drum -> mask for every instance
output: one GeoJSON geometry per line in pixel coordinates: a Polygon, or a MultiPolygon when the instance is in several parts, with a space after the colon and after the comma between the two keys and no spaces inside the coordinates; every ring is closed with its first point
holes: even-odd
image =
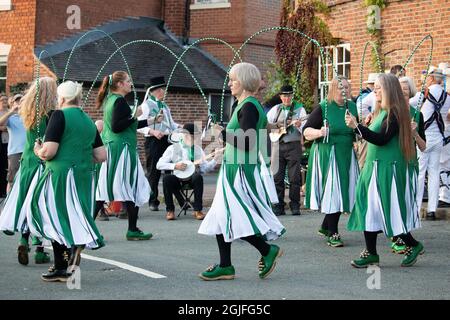
{"type": "Polygon", "coordinates": [[[186,181],[184,180],[189,180],[195,172],[195,165],[193,162],[186,160],[181,162],[187,165],[186,169],[182,171],[180,170],[175,169],[173,172],[174,175],[181,180],[186,181]]]}

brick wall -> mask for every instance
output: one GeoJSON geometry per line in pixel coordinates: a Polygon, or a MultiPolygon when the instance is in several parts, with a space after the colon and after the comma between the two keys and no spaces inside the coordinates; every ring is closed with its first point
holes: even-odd
{"type": "Polygon", "coordinates": [[[7,89],[11,85],[23,82],[28,82],[32,80],[33,67],[34,63],[33,48],[35,41],[35,34],[34,30],[36,9],[35,0],[12,0],[13,9],[8,11],[0,11],[0,19],[1,23],[0,34],[0,43],[11,45],[11,49],[9,53],[7,68],[7,89]]]}
{"type": "MultiPolygon", "coordinates": [[[[382,39],[382,50],[385,55],[386,69],[396,64],[404,64],[413,49],[425,35],[430,34],[434,37],[434,47],[432,64],[436,66],[441,62],[450,62],[450,2],[446,0],[407,0],[403,1],[389,1],[389,5],[381,13],[382,39]]],[[[361,1],[342,1],[328,1],[332,10],[327,22],[334,36],[350,43],[351,47],[351,58],[352,62],[351,77],[354,83],[353,90],[359,88],[359,73],[364,45],[371,38],[366,30],[366,8],[361,5],[361,1]]],[[[416,53],[407,68],[407,74],[417,81],[420,77],[420,71],[425,69],[430,45],[427,40],[416,53]]],[[[367,51],[366,56],[368,62],[365,66],[364,79],[367,79],[368,73],[372,71],[370,61],[370,51],[367,51]]]]}
{"type": "MultiPolygon", "coordinates": [[[[191,10],[190,21],[190,36],[195,38],[208,37],[216,37],[228,42],[237,50],[247,38],[257,31],[265,27],[274,26],[279,25],[280,15],[280,0],[260,0],[254,1],[234,0],[230,0],[231,8],[191,10]]],[[[262,34],[256,37],[250,42],[254,46],[249,46],[250,49],[244,50],[241,55],[244,61],[253,63],[264,70],[263,65],[267,61],[266,59],[271,56],[267,51],[273,50],[276,32],[271,32],[262,34]],[[257,53],[253,53],[252,50],[257,50],[257,53]],[[267,52],[261,55],[261,51],[267,52]]],[[[216,57],[223,65],[228,66],[233,57],[232,51],[227,47],[216,42],[207,42],[202,44],[202,47],[216,57]]]]}
{"type": "Polygon", "coordinates": [[[161,12],[161,0],[148,0],[144,1],[138,0],[126,0],[128,1],[116,0],[101,1],[81,0],[74,1],[72,0],[38,0],[37,11],[36,45],[42,44],[94,27],[107,21],[129,16],[143,16],[154,17],[160,19],[162,15],[161,12]],[[70,5],[76,5],[80,7],[81,13],[81,30],[68,30],[66,22],[69,15],[66,11],[70,5]]]}
{"type": "Polygon", "coordinates": [[[162,18],[165,22],[166,26],[170,31],[178,36],[182,36],[184,28],[185,12],[187,0],[164,0],[164,6],[163,11],[164,13],[162,18]]]}

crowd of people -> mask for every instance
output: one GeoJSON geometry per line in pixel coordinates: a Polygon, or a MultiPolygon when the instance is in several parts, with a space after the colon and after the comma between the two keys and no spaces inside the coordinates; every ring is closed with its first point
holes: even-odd
{"type": "Polygon", "coordinates": [[[28,265],[29,239],[36,245],[35,263],[49,263],[50,257],[44,250],[42,241],[51,241],[55,264],[41,277],[45,281],[66,281],[80,263],[82,249],[100,249],[106,243],[94,220],[105,219],[105,204],[121,202],[129,223],[124,237],[128,240],[150,240],[154,235],[137,228],[139,208],[148,204],[151,210],[159,211],[158,183],[163,173],[163,190],[167,221],[176,220],[174,195],[182,208],[188,201],[181,191],[186,188],[193,189],[193,217],[201,222],[198,233],[216,237],[220,259],[198,275],[203,280],[235,279],[235,269],[231,262],[231,242],[243,239],[259,251],[258,272],[261,280],[270,275],[284,251],[278,246],[267,242],[282,237],[286,230],[277,216],[285,215],[286,174],[289,182],[289,206],[293,215],[301,215],[301,160],[305,140],[312,142],[305,184],[304,207],[325,214],[318,232],[332,248],[344,246],[338,227],[341,214],[350,213],[347,230],[363,232],[366,246],[359,257],[350,263],[360,269],[380,262],[376,242],[379,232],[392,239],[392,251],[405,255],[401,263],[404,267],[413,266],[425,246],[410,233],[421,226],[419,213],[426,183],[428,191],[427,219],[434,220],[437,206],[450,206],[450,137],[450,101],[446,79],[450,69],[444,64],[429,70],[424,92],[417,92],[414,81],[401,66],[394,66],[387,74],[370,74],[363,92],[356,98],[351,97],[350,81],[342,76],[335,77],[330,83],[327,97],[308,114],[302,102],[294,100],[293,83],[284,83],[271,108],[264,108],[256,97],[262,83],[260,71],[253,65],[245,62],[234,65],[229,74],[229,87],[236,100],[227,127],[215,124],[209,129],[218,145],[213,154],[207,156],[202,148],[201,129],[192,123],[178,124],[173,120],[170,108],[163,101],[166,85],[163,77],[152,77],[146,98],[140,106],[129,105],[125,97],[132,91],[131,77],[120,70],[104,77],[95,103],[104,116],[95,122],[81,109],[82,85],[68,80],[58,86],[53,78],[43,77],[31,83],[24,95],[1,96],[0,123],[2,138],[0,178],[3,200],[0,217],[0,229],[10,235],[19,232],[18,260],[20,264],[28,265]],[[214,198],[209,212],[203,213],[203,173],[219,170],[214,198]],[[141,163],[137,149],[137,134],[145,136],[145,168],[141,163]],[[267,138],[270,142],[271,153],[268,157],[267,138]]]}

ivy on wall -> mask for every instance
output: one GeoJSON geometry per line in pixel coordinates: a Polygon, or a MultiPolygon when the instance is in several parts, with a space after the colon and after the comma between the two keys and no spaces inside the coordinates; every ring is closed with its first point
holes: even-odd
{"type": "MultiPolygon", "coordinates": [[[[371,39],[375,45],[376,52],[380,58],[382,68],[384,68],[384,61],[382,53],[382,35],[381,28],[378,28],[377,23],[376,10],[368,10],[367,17],[367,32],[371,37],[371,39]]],[[[387,6],[387,0],[364,0],[363,5],[368,8],[374,6],[378,7],[380,15],[378,18],[381,18],[381,11],[387,6]]],[[[371,51],[371,65],[374,70],[378,70],[377,58],[375,52],[371,51]]]]}
{"type": "MultiPolygon", "coordinates": [[[[308,39],[290,31],[281,30],[277,33],[276,40],[275,49],[277,60],[270,63],[266,78],[268,83],[268,89],[266,93],[266,100],[277,94],[284,83],[288,82],[295,87],[295,99],[302,102],[309,112],[317,101],[316,97],[318,78],[318,62],[319,50],[311,42],[306,49],[300,75],[301,81],[296,82],[296,76],[297,70],[300,64],[300,59],[305,47],[309,41],[308,39]]],[[[283,4],[280,22],[280,26],[287,27],[298,30],[316,40],[323,46],[331,45],[336,43],[327,25],[317,14],[321,13],[326,15],[329,11],[328,7],[323,1],[317,0],[296,0],[294,6],[292,0],[283,0],[283,4]]]]}

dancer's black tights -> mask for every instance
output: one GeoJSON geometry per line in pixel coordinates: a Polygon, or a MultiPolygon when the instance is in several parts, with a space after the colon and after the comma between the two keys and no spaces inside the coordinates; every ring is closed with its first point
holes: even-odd
{"type": "Polygon", "coordinates": [[[322,223],[322,229],[328,230],[331,236],[332,235],[339,232],[338,231],[338,227],[339,219],[341,214],[339,211],[338,213],[330,214],[325,214],[325,216],[322,223]]]}
{"type": "Polygon", "coordinates": [[[62,245],[55,241],[52,241],[52,245],[54,253],[54,257],[55,267],[56,270],[66,270],[68,266],[68,260],[64,258],[65,254],[64,254],[66,251],[66,257],[68,254],[68,250],[66,246],[62,245]]]}
{"type": "MultiPolygon", "coordinates": [[[[231,242],[225,242],[224,238],[222,234],[216,235],[216,237],[219,249],[220,259],[220,267],[226,267],[231,266],[231,242]]],[[[241,238],[241,239],[246,241],[256,248],[262,256],[266,256],[269,252],[270,248],[270,245],[266,243],[262,237],[254,235],[241,238]]]]}

